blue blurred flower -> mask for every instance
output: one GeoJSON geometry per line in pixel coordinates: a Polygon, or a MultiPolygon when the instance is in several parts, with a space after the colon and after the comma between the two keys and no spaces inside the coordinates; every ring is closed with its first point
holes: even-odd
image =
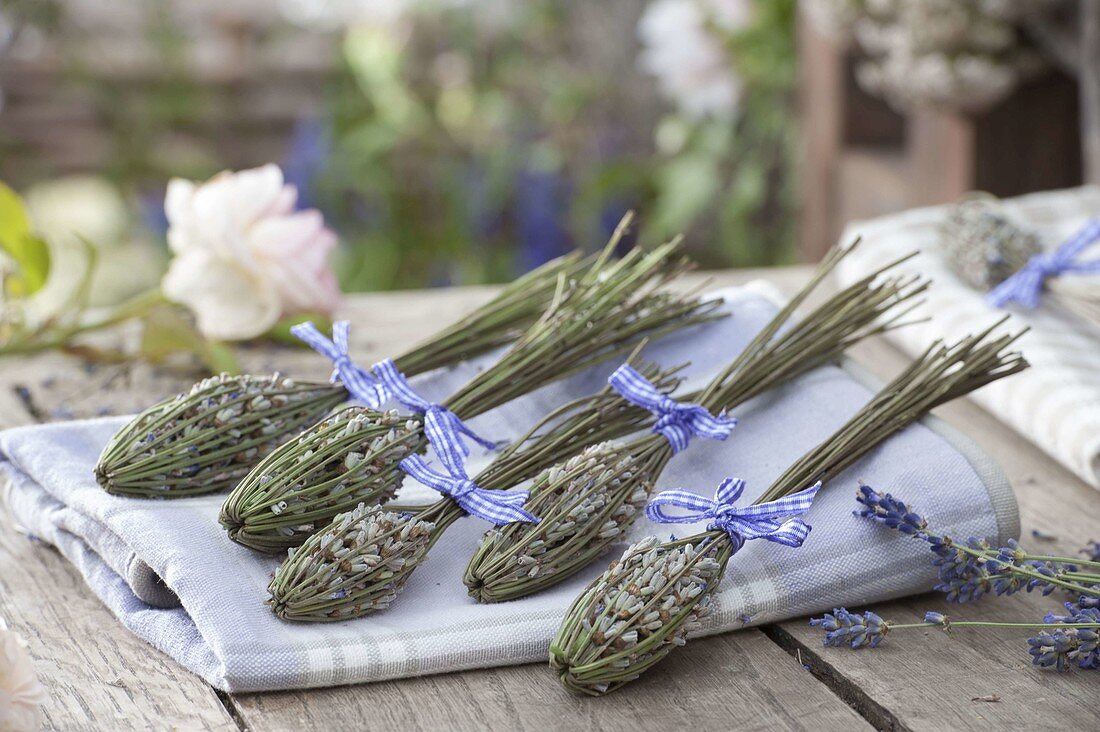
{"type": "Polygon", "coordinates": [[[317,177],[327,166],[332,147],[331,137],[328,124],[317,116],[303,116],[296,121],[282,165],[285,182],[295,186],[298,192],[297,206],[300,210],[315,207],[317,177]]]}
{"type": "Polygon", "coordinates": [[[570,206],[571,188],[567,180],[559,173],[528,169],[518,175],[516,193],[516,220],[520,246],[519,263],[522,271],[528,271],[568,251],[571,246],[570,236],[566,227],[570,206]]]}

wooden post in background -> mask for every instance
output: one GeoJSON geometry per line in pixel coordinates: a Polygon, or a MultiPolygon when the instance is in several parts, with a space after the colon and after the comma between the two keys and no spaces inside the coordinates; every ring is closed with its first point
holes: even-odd
{"type": "Polygon", "coordinates": [[[1089,183],[1100,185],[1100,0],[1082,0],[1081,7],[1080,38],[1080,58],[1078,64],[1078,75],[1081,92],[1081,120],[1082,148],[1084,163],[1084,179],[1089,183]]]}
{"type": "Polygon", "coordinates": [[[800,175],[799,256],[805,261],[816,261],[835,243],[847,222],[883,215],[911,207],[951,202],[971,190],[982,190],[1003,197],[1082,184],[1082,149],[1090,167],[1090,181],[1100,183],[1100,0],[1082,0],[1093,16],[1082,31],[1083,65],[1081,90],[1077,80],[1062,70],[1052,69],[1025,83],[999,104],[978,115],[925,106],[902,116],[862,91],[855,82],[856,55],[818,32],[806,18],[799,20],[799,106],[802,142],[800,175]]]}

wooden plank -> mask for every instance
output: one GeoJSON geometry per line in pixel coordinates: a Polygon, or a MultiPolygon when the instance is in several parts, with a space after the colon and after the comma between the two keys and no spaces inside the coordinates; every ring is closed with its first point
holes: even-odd
{"type": "MultiPolygon", "coordinates": [[[[1027,631],[1005,633],[990,629],[959,629],[949,635],[937,630],[900,631],[875,651],[859,652],[821,647],[821,633],[796,619],[769,631],[777,641],[802,654],[815,673],[881,728],[918,729],[1096,728],[1100,718],[1096,702],[1097,680],[1091,672],[1059,674],[1031,667],[1026,644],[1027,631]],[[983,701],[994,696],[1000,701],[983,701]]],[[[1088,540],[1097,538],[1096,517],[1100,515],[1100,491],[1091,488],[1023,437],[971,402],[963,401],[944,407],[939,414],[971,437],[1001,465],[1015,489],[1021,509],[1024,545],[1034,551],[1074,555],[1088,540]],[[1047,541],[1034,538],[1032,530],[1057,538],[1047,541]]],[[[1043,597],[1027,593],[962,605],[949,605],[937,595],[929,595],[872,608],[887,620],[918,623],[927,609],[945,612],[956,620],[1040,621],[1046,612],[1060,610],[1061,596],[1043,597]]],[[[898,368],[906,359],[884,342],[858,347],[856,357],[884,377],[898,368]]],[[[919,507],[919,496],[907,499],[919,507]]]]}
{"type": "Polygon", "coordinates": [[[544,665],[528,665],[303,692],[236,695],[231,698],[246,727],[261,730],[344,729],[354,726],[370,729],[546,730],[551,729],[629,730],[732,728],[740,730],[871,729],[854,711],[816,681],[799,663],[756,630],[715,637],[686,647],[641,680],[605,698],[580,697],[564,690],[544,665]]]}
{"type": "Polygon", "coordinates": [[[74,567],[52,548],[15,532],[6,511],[0,510],[0,615],[27,643],[39,677],[49,694],[43,709],[47,728],[62,730],[158,729],[237,730],[237,725],[211,687],[123,627],[91,591],[74,567]]]}

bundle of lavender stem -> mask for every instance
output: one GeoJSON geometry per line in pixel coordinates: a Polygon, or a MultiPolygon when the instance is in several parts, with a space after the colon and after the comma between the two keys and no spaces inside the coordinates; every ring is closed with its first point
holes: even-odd
{"type": "Polygon", "coordinates": [[[705,532],[663,542],[651,536],[636,543],[581,593],[566,613],[549,651],[551,668],[567,688],[591,695],[604,695],[639,677],[674,649],[685,644],[689,633],[698,629],[731,557],[748,539],[761,538],[798,547],[811,528],[796,517],[779,522],[779,515],[796,516],[806,510],[816,491],[892,435],[924,416],[932,409],[989,383],[1026,369],[1027,363],[1019,353],[1005,351],[1020,335],[991,336],[1003,320],[985,332],[964,339],[950,347],[935,343],[830,437],[794,463],[746,509],[732,506],[744,487],[740,481],[726,480],[713,503],[697,495],[685,503],[681,490],[658,494],[646,511],[651,519],[676,523],[705,517],[715,519],[705,532]],[[684,507],[693,502],[706,508],[693,517],[669,517],[662,506],[667,503],[684,507]]]}
{"type": "MultiPolygon", "coordinates": [[[[337,516],[327,528],[310,536],[301,547],[289,550],[289,556],[276,571],[269,585],[271,607],[277,616],[290,620],[324,622],[360,617],[388,606],[449,525],[465,514],[453,499],[447,498],[426,506],[387,505],[386,510],[361,504],[354,510],[337,516]]],[[[623,400],[607,386],[598,393],[577,399],[549,413],[524,435],[503,449],[474,480],[481,489],[507,489],[531,478],[541,470],[595,442],[620,437],[643,427],[649,420],[649,414],[623,400]]],[[[673,391],[681,380],[675,375],[681,366],[663,371],[648,362],[637,367],[662,390],[673,391]]],[[[626,363],[637,364],[644,342],[632,354],[626,363]]]]}
{"type": "MultiPolygon", "coordinates": [[[[376,364],[375,371],[386,376],[402,404],[418,414],[413,416],[358,407],[344,409],[276,449],[241,480],[224,502],[219,519],[234,541],[262,552],[277,553],[299,545],[340,513],[354,509],[359,503],[378,504],[390,499],[404,477],[399,462],[424,450],[428,441],[424,419],[434,418],[463,434],[456,438],[465,450],[463,438],[476,438],[460,420],[472,418],[536,389],[627,351],[641,338],[657,336],[714,319],[719,302],[705,300],[693,294],[676,295],[662,289],[690,267],[679,255],[679,239],[646,253],[634,249],[616,262],[611,259],[626,222],[582,278],[567,285],[561,278],[557,295],[545,314],[490,367],[485,369],[441,404],[429,404],[417,396],[391,364],[376,364]]],[[[477,438],[483,446],[492,445],[482,438],[477,438]]]]}
{"type": "MultiPolygon", "coordinates": [[[[633,523],[677,449],[662,431],[655,431],[622,444],[605,443],[591,447],[573,459],[546,472],[534,481],[526,510],[541,518],[537,524],[516,522],[489,530],[465,571],[464,580],[471,595],[482,603],[518,599],[544,590],[572,577],[610,549],[633,523]]],[[[882,276],[909,257],[886,266],[838,292],[785,331],[779,331],[818,284],[852,248],[833,250],[822,263],[812,279],[702,392],[686,397],[711,412],[729,411],[762,394],[835,359],[860,340],[906,325],[905,319],[928,284],[915,277],[882,276]]]]}
{"type": "MultiPolygon", "coordinates": [[[[495,558],[491,550],[509,548],[500,563],[508,569],[502,580],[478,585],[488,593],[497,590],[523,594],[569,576],[577,543],[592,542],[584,551],[600,551],[625,529],[653,484],[634,484],[629,452],[618,461],[593,462],[589,455],[610,449],[603,444],[655,423],[654,415],[609,389],[579,403],[569,416],[521,453],[501,455],[471,482],[482,490],[507,490],[534,476],[539,469],[550,468],[534,480],[536,496],[524,508],[542,519],[538,524],[516,521],[500,529],[516,540],[511,544],[489,540],[475,558],[488,562],[495,558]],[[607,519],[595,511],[580,519],[572,513],[566,526],[558,512],[540,513],[548,503],[539,488],[553,484],[574,490],[551,494],[562,503],[584,499],[586,487],[598,486],[610,491],[626,485],[626,498],[609,507],[607,519]],[[567,561],[539,576],[542,563],[526,555],[544,548],[553,554],[560,549],[567,561]],[[585,486],[576,476],[587,472],[590,485],[585,486]],[[564,539],[574,527],[577,539],[564,539]],[[557,480],[560,474],[572,477],[569,481],[557,480]]],[[[342,620],[386,608],[448,527],[468,513],[461,502],[450,495],[426,507],[384,511],[362,507],[352,519],[338,516],[331,529],[315,534],[278,569],[269,587],[275,612],[283,618],[312,621],[342,620]]],[[[893,279],[873,283],[881,272],[833,297],[769,349],[768,344],[797,308],[847,251],[834,251],[808,285],[769,322],[715,383],[722,384],[735,373],[745,375],[754,385],[746,382],[731,400],[737,404],[834,357],[858,339],[898,323],[898,317],[874,327],[870,323],[924,291],[923,283],[893,279]]],[[[665,394],[669,385],[658,383],[655,390],[665,394]]]]}
{"type": "MultiPolygon", "coordinates": [[[[350,398],[342,383],[299,382],[279,375],[219,375],[197,382],[190,390],[166,399],[144,410],[113,436],[102,453],[95,470],[98,483],[109,493],[134,497],[174,498],[224,490],[234,486],[246,473],[277,446],[350,398]]],[[[500,294],[465,317],[395,359],[401,372],[412,375],[450,366],[513,341],[540,316],[554,298],[561,276],[574,277],[591,267],[595,258],[573,253],[551,261],[508,284],[500,294]]]]}

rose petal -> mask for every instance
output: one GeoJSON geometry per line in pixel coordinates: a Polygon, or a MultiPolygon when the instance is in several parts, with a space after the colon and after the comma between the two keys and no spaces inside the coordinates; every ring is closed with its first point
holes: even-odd
{"type": "Polygon", "coordinates": [[[270,282],[256,276],[237,263],[212,256],[203,251],[176,256],[162,282],[162,289],[166,297],[187,307],[195,314],[199,330],[207,337],[220,340],[243,340],[259,336],[272,327],[278,320],[282,309],[277,291],[270,282]]]}

